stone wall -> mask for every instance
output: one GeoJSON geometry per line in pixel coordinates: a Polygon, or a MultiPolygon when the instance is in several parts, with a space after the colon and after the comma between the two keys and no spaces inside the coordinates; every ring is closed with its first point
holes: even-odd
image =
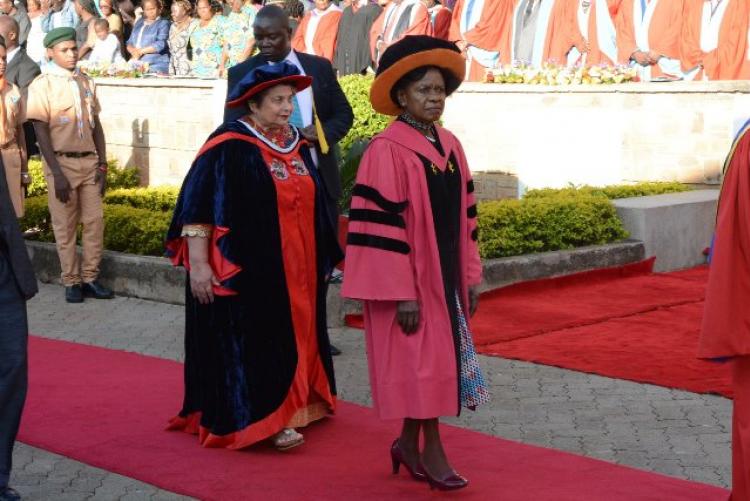
{"type": "Polygon", "coordinates": [[[667,180],[701,184],[718,184],[723,161],[733,139],[736,119],[750,117],[750,82],[690,82],[625,84],[613,86],[576,86],[558,87],[511,85],[465,84],[448,102],[444,122],[462,141],[473,171],[503,173],[518,177],[523,186],[560,186],[570,183],[608,184],[626,181],[667,180]]]}
{"type": "MultiPolygon", "coordinates": [[[[738,114],[750,114],[750,82],[679,82],[589,86],[555,87],[466,83],[448,102],[443,123],[461,139],[478,182],[478,193],[483,198],[513,196],[517,191],[517,180],[523,187],[560,186],[570,183],[608,184],[626,181],[669,180],[700,184],[718,184],[722,164],[729,147],[738,114]]],[[[224,80],[154,79],[97,79],[110,155],[124,164],[140,166],[149,185],[179,184],[202,142],[221,120],[226,86],[224,80]]]]}
{"type": "Polygon", "coordinates": [[[121,165],[140,167],[143,181],[147,185],[180,184],[196,153],[207,137],[221,121],[223,116],[223,105],[226,94],[226,80],[212,80],[151,78],[135,79],[119,79],[104,78],[96,80],[98,96],[102,107],[101,118],[107,141],[108,157],[117,159],[121,165]]]}

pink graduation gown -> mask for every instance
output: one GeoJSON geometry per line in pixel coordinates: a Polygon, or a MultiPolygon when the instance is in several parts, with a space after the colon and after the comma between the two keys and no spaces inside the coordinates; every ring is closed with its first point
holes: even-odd
{"type": "Polygon", "coordinates": [[[447,130],[437,127],[438,135],[445,154],[441,154],[423,135],[404,123],[396,121],[374,139],[366,151],[358,172],[350,217],[343,296],[363,300],[370,379],[375,407],[382,419],[412,418],[423,419],[459,414],[459,380],[458,353],[447,305],[430,197],[426,177],[432,170],[458,169],[461,177],[457,291],[463,305],[468,305],[468,287],[481,282],[481,263],[477,247],[476,214],[471,176],[463,149],[457,138],[447,130]],[[416,300],[420,303],[421,318],[417,332],[409,337],[403,333],[396,319],[397,301],[416,300]]]}

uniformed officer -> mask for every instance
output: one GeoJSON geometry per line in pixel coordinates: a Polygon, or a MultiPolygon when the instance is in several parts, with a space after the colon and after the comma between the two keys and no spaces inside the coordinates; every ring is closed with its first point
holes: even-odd
{"type": "Polygon", "coordinates": [[[71,28],[56,28],[48,33],[43,40],[49,62],[43,73],[32,82],[28,90],[27,118],[33,123],[44,162],[44,172],[48,187],[48,200],[53,229],[62,270],[61,279],[65,289],[65,297],[68,302],[81,303],[84,296],[105,299],[112,298],[114,293],[97,282],[103,247],[103,233],[104,229],[102,199],[106,185],[107,168],[105,138],[98,116],[100,109],[93,81],[76,70],[78,55],[75,30],[71,28]],[[79,263],[76,247],[77,227],[83,225],[82,236],[83,258],[79,263]]]}
{"type": "Polygon", "coordinates": [[[5,74],[7,58],[7,50],[4,39],[0,38],[0,152],[5,169],[5,174],[12,204],[18,218],[24,215],[23,204],[25,186],[30,182],[26,150],[26,143],[23,127],[24,117],[23,102],[20,89],[5,79],[5,74]]]}

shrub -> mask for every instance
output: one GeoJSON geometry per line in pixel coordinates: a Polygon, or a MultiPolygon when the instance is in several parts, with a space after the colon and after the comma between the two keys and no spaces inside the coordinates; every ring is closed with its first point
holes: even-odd
{"type": "Polygon", "coordinates": [[[36,240],[53,241],[51,221],[48,206],[47,195],[39,195],[25,200],[25,212],[24,216],[20,221],[20,225],[23,231],[34,230],[38,232],[32,238],[36,240]]]}
{"type": "Polygon", "coordinates": [[[568,249],[588,245],[603,244],[626,238],[627,234],[618,218],[614,207],[610,201],[604,197],[585,194],[571,195],[563,197],[539,197],[520,200],[508,200],[485,202],[478,205],[479,246],[481,257],[486,258],[495,258],[532,253],[568,249]]]}
{"type": "Polygon", "coordinates": [[[47,193],[47,187],[45,178],[43,173],[42,162],[38,159],[30,159],[28,163],[28,169],[32,179],[32,181],[28,188],[27,193],[27,197],[33,197],[47,193]]]}
{"type": "Polygon", "coordinates": [[[115,160],[108,161],[107,185],[108,189],[129,188],[134,188],[140,186],[140,175],[137,167],[129,167],[121,168],[115,160]]]}
{"type": "Polygon", "coordinates": [[[376,113],[370,104],[369,93],[373,80],[373,76],[349,75],[341,78],[339,82],[354,112],[354,123],[349,132],[339,143],[343,158],[355,141],[364,139],[368,140],[386,128],[391,121],[390,117],[376,113]]]}
{"type": "MultiPolygon", "coordinates": [[[[105,230],[104,237],[104,247],[109,250],[145,255],[162,256],[164,252],[164,239],[172,216],[171,212],[157,211],[121,205],[104,205],[105,230]]],[[[21,222],[22,230],[35,230],[34,234],[30,236],[31,239],[50,242],[54,240],[46,196],[38,196],[26,200],[26,213],[21,222]]]]}
{"type": "Polygon", "coordinates": [[[179,187],[163,186],[161,187],[137,188],[125,188],[110,190],[105,193],[104,202],[110,205],[114,204],[165,212],[170,211],[174,209],[179,192],[179,187]]]}
{"type": "Polygon", "coordinates": [[[613,185],[602,187],[595,187],[586,185],[580,186],[571,186],[560,189],[552,189],[550,188],[529,190],[523,197],[527,199],[536,198],[543,198],[563,196],[576,196],[585,194],[595,196],[601,196],[611,199],[617,199],[642,196],[658,195],[660,194],[682,192],[691,190],[690,186],[675,182],[642,182],[630,185],[613,185]]]}
{"type": "MultiPolygon", "coordinates": [[[[119,168],[115,160],[108,161],[109,167],[107,177],[109,189],[126,188],[133,188],[139,186],[140,179],[137,167],[119,168]]],[[[32,181],[27,194],[29,197],[33,197],[46,194],[48,190],[46,180],[44,174],[41,160],[37,158],[33,158],[29,160],[29,171],[32,177],[32,181]]]]}
{"type": "Polygon", "coordinates": [[[104,247],[109,250],[138,254],[157,256],[164,256],[164,241],[172,216],[170,212],[155,211],[120,205],[104,205],[105,228],[104,241],[104,247]]]}

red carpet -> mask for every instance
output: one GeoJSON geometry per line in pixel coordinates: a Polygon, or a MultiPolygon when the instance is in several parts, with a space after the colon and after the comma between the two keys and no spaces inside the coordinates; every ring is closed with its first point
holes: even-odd
{"type": "Polygon", "coordinates": [[[24,442],[173,491],[204,499],[242,500],[271,499],[275,501],[304,499],[343,500],[450,498],[472,500],[697,500],[726,500],[727,490],[653,474],[551,450],[527,446],[448,426],[444,437],[457,469],[469,476],[473,484],[464,491],[442,495],[402,476],[391,477],[386,453],[399,425],[377,421],[370,409],[343,403],[337,416],[306,430],[307,444],[284,455],[264,446],[241,452],[201,449],[193,436],[163,430],[167,420],[179,406],[181,393],[181,364],[139,355],[32,337],[30,344],[31,387],[20,438],[24,442]]]}
{"type": "Polygon", "coordinates": [[[697,359],[699,329],[703,310],[703,301],[649,312],[629,317],[613,319],[597,324],[552,332],[542,335],[484,346],[480,349],[482,353],[550,365],[622,379],[630,380],[701,393],[715,393],[732,398],[732,387],[729,366],[697,359]]]}
{"type": "MultiPolygon", "coordinates": [[[[480,353],[550,365],[612,377],[705,393],[715,393],[731,397],[731,384],[728,366],[696,359],[697,347],[708,268],[704,266],[670,273],[651,273],[653,259],[629,266],[585,272],[563,277],[520,283],[484,294],[477,314],[472,323],[475,342],[480,353]]],[[[361,327],[361,318],[348,318],[349,325],[361,327]]]]}

